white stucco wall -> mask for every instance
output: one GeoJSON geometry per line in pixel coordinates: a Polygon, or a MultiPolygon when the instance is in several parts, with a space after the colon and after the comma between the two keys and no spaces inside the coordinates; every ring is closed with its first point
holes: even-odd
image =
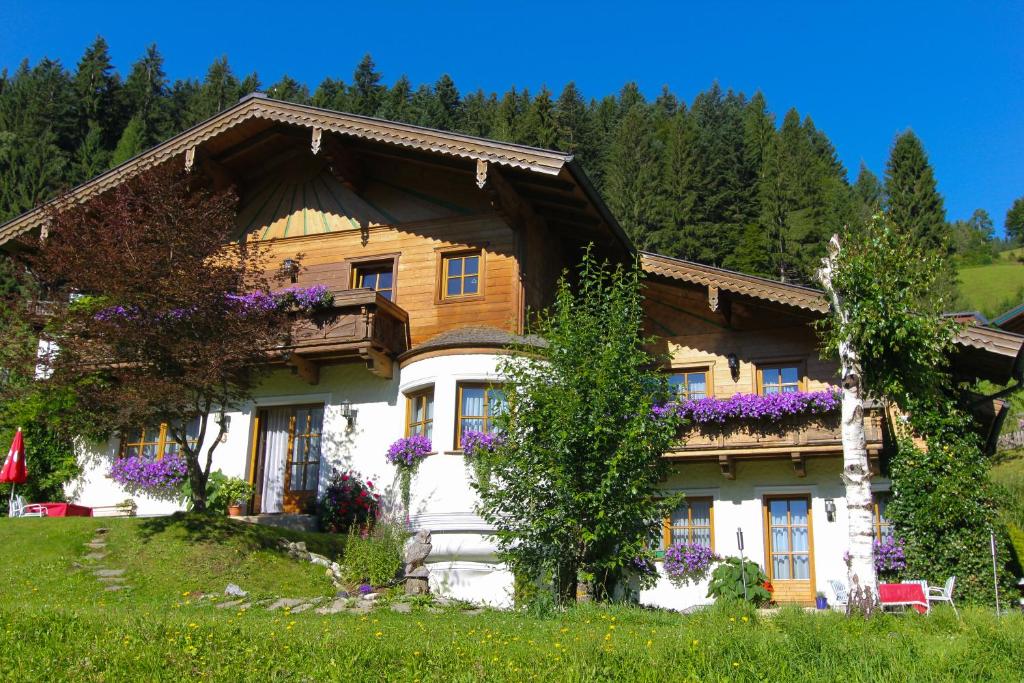
{"type": "MultiPolygon", "coordinates": [[[[251,403],[232,413],[229,433],[216,450],[213,467],[233,476],[248,477],[253,443],[252,417],[260,408],[322,402],[325,406],[321,487],[334,469],[351,468],[374,480],[385,495],[385,510],[402,519],[395,468],[383,457],[389,445],[404,434],[406,415],[405,394],[434,385],[433,453],[422,462],[413,483],[409,521],[413,529],[431,529],[434,547],[428,560],[433,590],[451,597],[500,606],[512,604],[512,575],[497,562],[495,545],[486,538],[490,529],[474,512],[474,498],[464,457],[454,451],[456,415],[456,384],[461,381],[496,381],[499,356],[492,354],[460,354],[423,359],[409,364],[389,380],[378,379],[359,364],[322,367],[319,385],[311,386],[286,370],[277,371],[264,382],[251,403]],[[338,408],[341,401],[349,401],[358,412],[354,427],[350,431],[338,408]]],[[[806,477],[798,477],[787,460],[739,461],[735,480],[724,479],[716,463],[679,463],[665,488],[714,500],[714,550],[721,555],[738,555],[736,530],[743,528],[746,557],[765,567],[762,498],[775,494],[808,494],[811,498],[815,578],[817,589],[831,596],[827,580],[845,577],[846,512],[840,475],[840,458],[807,458],[806,477]],[[837,507],[835,522],[828,522],[824,502],[831,497],[837,507]]],[[[83,477],[69,485],[69,495],[77,502],[88,506],[115,505],[130,496],[104,475],[118,450],[116,439],[106,444],[82,451],[83,477]]],[[[678,588],[662,578],[655,588],[640,592],[641,603],[673,609],[684,609],[707,602],[706,583],[678,588]]],[[[179,508],[173,503],[136,498],[140,515],[167,514],[179,508]]],[[[887,488],[885,480],[876,483],[876,488],[887,488]]]]}

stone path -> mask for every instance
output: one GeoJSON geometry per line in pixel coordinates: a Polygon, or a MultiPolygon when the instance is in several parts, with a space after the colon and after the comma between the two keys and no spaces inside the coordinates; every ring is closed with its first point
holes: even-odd
{"type": "MultiPolygon", "coordinates": [[[[87,561],[92,567],[92,573],[105,592],[116,592],[132,588],[125,583],[125,570],[121,568],[99,567],[94,565],[110,556],[107,550],[107,536],[110,530],[104,526],[96,529],[94,538],[84,544],[90,551],[84,555],[82,559],[87,561]]],[[[81,563],[76,563],[77,566],[84,567],[81,563]]]]}

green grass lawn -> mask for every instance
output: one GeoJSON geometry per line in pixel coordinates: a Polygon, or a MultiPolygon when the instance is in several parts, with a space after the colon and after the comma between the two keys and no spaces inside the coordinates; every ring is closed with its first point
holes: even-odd
{"type": "Polygon", "coordinates": [[[960,284],[960,291],[967,303],[967,308],[980,311],[989,318],[993,318],[1024,301],[1021,290],[1024,286],[1024,264],[1007,259],[996,262],[990,265],[967,267],[959,270],[960,284]]]}
{"type": "Polygon", "coordinates": [[[993,467],[990,473],[990,477],[1002,490],[1004,498],[1001,502],[1003,517],[1007,525],[1010,538],[1019,559],[1024,562],[1024,452],[1018,451],[1002,454],[1002,460],[993,467]]]}
{"type": "MultiPolygon", "coordinates": [[[[984,609],[966,610],[963,623],[941,608],[930,616],[888,615],[868,621],[792,610],[765,617],[737,605],[688,616],[626,607],[587,606],[545,617],[487,611],[475,615],[450,608],[435,614],[418,605],[407,615],[384,608],[365,614],[320,615],[216,608],[192,591],[221,591],[230,580],[257,594],[297,597],[333,593],[318,567],[291,561],[275,549],[276,538],[287,533],[192,517],[166,520],[0,520],[0,635],[0,679],[7,681],[318,681],[322,680],[471,681],[593,681],[772,680],[849,681],[1020,680],[1024,619],[1015,613],[998,620],[984,609]],[[105,592],[86,567],[76,568],[95,527],[109,526],[109,555],[101,564],[125,568],[130,591],[105,592]]],[[[341,549],[335,538],[305,534],[308,545],[329,555],[341,549]]]]}

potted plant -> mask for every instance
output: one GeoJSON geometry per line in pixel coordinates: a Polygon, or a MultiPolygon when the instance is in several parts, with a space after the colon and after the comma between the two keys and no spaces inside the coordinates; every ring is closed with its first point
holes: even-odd
{"type": "Polygon", "coordinates": [[[252,496],[254,491],[253,487],[249,483],[242,479],[237,477],[227,477],[224,481],[221,488],[221,497],[226,501],[228,514],[231,516],[241,516],[242,507],[252,496]]]}
{"type": "Polygon", "coordinates": [[[820,591],[816,593],[816,606],[818,610],[824,610],[828,609],[828,602],[825,593],[820,591]]]}

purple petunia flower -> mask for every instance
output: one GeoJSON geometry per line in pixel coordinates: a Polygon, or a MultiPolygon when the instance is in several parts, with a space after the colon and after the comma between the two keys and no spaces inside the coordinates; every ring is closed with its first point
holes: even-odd
{"type": "Polygon", "coordinates": [[[706,397],[652,407],[652,417],[663,418],[674,413],[682,418],[698,424],[721,424],[733,420],[778,420],[786,417],[800,415],[820,415],[836,411],[840,405],[840,394],[834,390],[811,392],[794,392],[763,395],[751,394],[736,394],[727,398],[706,397]]]}
{"type": "Polygon", "coordinates": [[[432,448],[431,442],[425,435],[414,435],[397,440],[391,445],[385,455],[388,462],[397,466],[411,466],[429,454],[432,448]]]}
{"type": "Polygon", "coordinates": [[[120,458],[114,461],[107,475],[119,484],[131,495],[146,495],[157,499],[176,500],[181,497],[181,487],[187,476],[188,471],[185,459],[175,453],[170,453],[159,459],[152,459],[141,456],[135,456],[120,458]]]}
{"type": "Polygon", "coordinates": [[[464,453],[469,457],[480,455],[486,452],[493,452],[496,448],[504,443],[504,435],[497,433],[484,432],[475,430],[469,430],[462,434],[462,442],[464,453]]]}

